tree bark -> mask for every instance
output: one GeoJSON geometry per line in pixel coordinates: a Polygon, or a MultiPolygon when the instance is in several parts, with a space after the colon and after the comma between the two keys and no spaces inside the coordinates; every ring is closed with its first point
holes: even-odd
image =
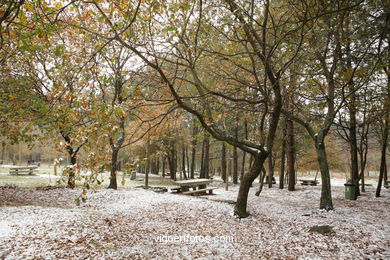
{"type": "MultiPolygon", "coordinates": [[[[242,178],[245,173],[245,168],[246,156],[246,152],[244,151],[242,151],[242,161],[240,177],[240,183],[242,179],[242,178]]],[[[247,120],[245,120],[244,123],[244,129],[245,139],[248,139],[248,131],[247,120]]]]}
{"type": "Polygon", "coordinates": [[[272,151],[268,157],[268,187],[271,188],[272,188],[273,183],[272,182],[274,174],[274,159],[272,153],[272,151]]]}
{"type": "Polygon", "coordinates": [[[351,90],[352,92],[351,96],[351,100],[349,108],[349,115],[350,119],[349,130],[350,152],[351,168],[351,179],[353,183],[354,183],[356,188],[355,193],[358,197],[359,193],[359,172],[358,161],[357,140],[357,133],[356,112],[356,97],[355,92],[352,88],[351,90]]]}
{"type": "Polygon", "coordinates": [[[182,170],[184,179],[186,179],[187,181],[188,177],[187,179],[186,168],[185,170],[186,166],[185,153],[185,146],[183,143],[182,152],[182,170]]]}
{"type": "MultiPolygon", "coordinates": [[[[286,149],[286,125],[284,122],[283,129],[283,136],[282,141],[281,156],[280,169],[279,184],[279,188],[282,189],[284,188],[285,169],[286,149]]],[[[286,120],[283,121],[286,122],[286,120]]]]}
{"type": "Polygon", "coordinates": [[[386,164],[386,152],[388,140],[389,131],[390,127],[390,72],[386,67],[385,71],[387,74],[387,95],[384,101],[385,113],[384,127],[383,132],[382,139],[381,156],[380,171],[377,189],[376,190],[376,197],[380,197],[381,188],[383,181],[383,179],[387,169],[386,164]]]}
{"type": "Polygon", "coordinates": [[[266,172],[265,167],[263,167],[261,173],[259,177],[259,187],[255,194],[257,196],[259,196],[262,191],[263,190],[265,177],[267,176],[267,170],[266,172]]]}
{"type": "MultiPolygon", "coordinates": [[[[330,176],[329,169],[326,152],[325,145],[323,140],[319,141],[317,141],[315,145],[317,154],[317,161],[318,161],[321,174],[321,180],[322,184],[321,191],[320,205],[320,209],[324,209],[328,211],[333,210],[333,206],[331,192],[330,176]]],[[[291,181],[290,179],[289,182],[291,181]]]]}
{"type": "Polygon", "coordinates": [[[117,180],[116,175],[117,167],[118,161],[117,163],[119,149],[116,149],[114,148],[111,155],[111,161],[110,178],[110,182],[108,188],[111,189],[117,189],[117,180]]]}
{"type": "Polygon", "coordinates": [[[233,184],[238,184],[238,156],[237,147],[233,147],[233,184]]]}
{"type": "MultiPolygon", "coordinates": [[[[238,184],[238,150],[236,146],[234,146],[233,149],[233,184],[238,184]]],[[[239,119],[240,118],[236,117],[236,124],[234,130],[234,134],[236,139],[238,139],[238,125],[239,119]]]]}
{"type": "Polygon", "coordinates": [[[74,167],[76,164],[77,157],[76,156],[77,154],[73,152],[73,150],[72,148],[72,152],[69,152],[70,160],[70,162],[72,166],[70,173],[69,171],[67,187],[72,189],[75,188],[75,171],[74,167]]]}
{"type": "Polygon", "coordinates": [[[196,122],[194,117],[193,123],[192,140],[192,145],[191,162],[191,171],[190,178],[193,179],[194,179],[195,165],[197,141],[197,136],[196,138],[197,131],[196,122]]]}
{"type": "Polygon", "coordinates": [[[241,183],[234,211],[234,214],[242,218],[249,216],[247,212],[247,204],[248,194],[251,186],[253,182],[259,175],[262,169],[264,162],[267,157],[267,155],[260,153],[256,155],[255,154],[253,165],[248,173],[244,175],[241,183]]]}
{"type": "Polygon", "coordinates": [[[168,166],[169,164],[170,175],[171,179],[176,180],[177,162],[175,145],[172,141],[171,144],[171,146],[168,153],[168,166]]]}
{"type": "Polygon", "coordinates": [[[188,175],[190,175],[190,165],[189,158],[188,149],[186,145],[185,152],[186,162],[186,166],[188,171],[188,175]]]}
{"type": "Polygon", "coordinates": [[[221,175],[223,182],[226,182],[227,165],[226,156],[226,146],[224,142],[222,142],[221,159],[221,175]]]}
{"type": "Polygon", "coordinates": [[[389,125],[389,120],[385,120],[385,127],[382,138],[381,156],[380,169],[379,178],[377,187],[376,192],[376,197],[380,197],[381,189],[382,184],[386,169],[386,152],[388,139],[389,125]]]}
{"type": "Polygon", "coordinates": [[[204,141],[203,140],[204,146],[202,160],[203,161],[202,166],[201,174],[200,178],[209,178],[210,164],[209,152],[210,144],[209,136],[206,132],[205,134],[204,141]]]}
{"type": "Polygon", "coordinates": [[[166,161],[166,159],[163,155],[162,158],[162,176],[164,179],[165,175],[166,161]]]}
{"type": "Polygon", "coordinates": [[[294,134],[293,121],[288,119],[286,121],[286,125],[287,143],[286,141],[287,149],[287,173],[289,181],[288,184],[288,190],[290,191],[294,191],[295,189],[295,145],[294,134]]]}

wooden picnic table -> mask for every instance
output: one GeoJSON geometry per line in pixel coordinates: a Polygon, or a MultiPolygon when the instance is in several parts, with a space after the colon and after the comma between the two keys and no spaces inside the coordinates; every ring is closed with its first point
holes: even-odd
{"type": "Polygon", "coordinates": [[[302,185],[306,185],[315,186],[319,183],[318,182],[317,180],[300,180],[301,184],[302,185]]]}
{"type": "Polygon", "coordinates": [[[210,195],[211,193],[212,195],[212,190],[215,188],[207,188],[207,185],[213,181],[212,179],[190,179],[192,180],[187,180],[175,181],[174,183],[179,186],[170,189],[178,192],[182,192],[184,194],[191,195],[197,193],[204,193],[208,191],[210,195]],[[190,191],[191,187],[194,190],[190,191]]]}
{"type": "Polygon", "coordinates": [[[26,174],[32,175],[37,172],[38,172],[38,166],[36,165],[31,165],[29,166],[9,166],[9,174],[11,175],[15,175],[26,174]]]}

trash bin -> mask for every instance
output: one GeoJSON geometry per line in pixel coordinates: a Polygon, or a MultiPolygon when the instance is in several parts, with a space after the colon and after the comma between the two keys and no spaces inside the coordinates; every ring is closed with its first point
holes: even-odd
{"type": "Polygon", "coordinates": [[[355,184],[351,181],[353,180],[349,180],[344,184],[345,188],[345,200],[356,200],[356,193],[355,184]]]}

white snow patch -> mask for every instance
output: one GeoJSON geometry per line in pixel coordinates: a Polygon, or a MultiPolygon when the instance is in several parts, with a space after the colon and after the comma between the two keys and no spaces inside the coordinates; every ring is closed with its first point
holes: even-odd
{"type": "Polygon", "coordinates": [[[12,232],[12,230],[6,221],[0,221],[0,237],[8,237],[12,232]]]}

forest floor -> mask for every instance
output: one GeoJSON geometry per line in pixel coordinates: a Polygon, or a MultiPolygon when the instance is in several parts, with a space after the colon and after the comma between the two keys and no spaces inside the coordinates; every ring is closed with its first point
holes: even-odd
{"type": "Polygon", "coordinates": [[[233,216],[233,208],[232,201],[236,199],[238,187],[230,187],[230,191],[225,191],[221,188],[214,190],[217,195],[196,197],[168,193],[157,193],[151,190],[135,189],[127,189],[113,190],[101,189],[94,193],[87,193],[87,201],[78,205],[75,201],[82,193],[81,189],[72,190],[61,188],[50,189],[32,188],[0,187],[0,259],[147,259],[390,259],[390,190],[382,190],[383,197],[374,198],[374,187],[367,187],[367,191],[356,201],[344,201],[344,187],[336,185],[332,188],[333,202],[336,210],[328,212],[319,210],[320,186],[312,187],[297,186],[297,190],[293,192],[265,187],[260,197],[253,196],[257,186],[251,189],[247,208],[252,215],[245,219],[239,219],[233,216]],[[332,227],[333,232],[323,234],[309,231],[315,225],[328,225],[332,227]]]}

